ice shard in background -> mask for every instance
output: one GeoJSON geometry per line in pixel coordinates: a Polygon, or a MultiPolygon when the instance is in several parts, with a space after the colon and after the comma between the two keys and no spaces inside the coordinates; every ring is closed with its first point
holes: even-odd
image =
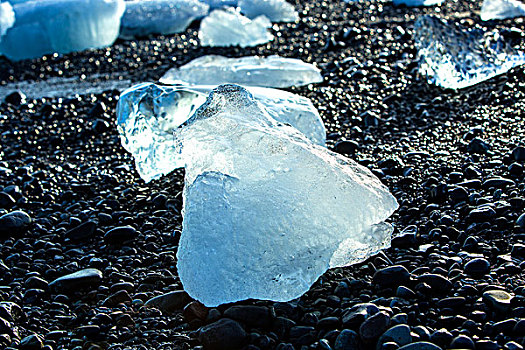
{"type": "Polygon", "coordinates": [[[228,83],[253,86],[287,88],[293,86],[299,86],[322,82],[323,78],[318,68],[313,65],[297,59],[281,57],[276,55],[266,57],[250,56],[235,58],[229,58],[217,55],[206,55],[198,58],[178,68],[173,68],[166,72],[160,81],[167,84],[173,84],[181,81],[196,85],[218,85],[228,83]]]}
{"type": "MultiPolygon", "coordinates": [[[[157,178],[185,165],[179,154],[178,145],[173,135],[176,129],[181,125],[205,102],[206,98],[215,86],[191,86],[185,85],[163,86],[150,83],[143,83],[135,86],[123,92],[119,100],[117,111],[117,124],[123,147],[134,156],[138,173],[147,182],[157,178]]],[[[307,98],[284,91],[258,87],[250,87],[249,90],[273,118],[279,122],[289,124],[301,132],[314,143],[324,146],[326,138],[326,131],[323,123],[316,109],[307,98]]]]}
{"type": "Polygon", "coordinates": [[[209,5],[197,0],[135,0],[126,2],[126,10],[122,18],[120,37],[127,39],[154,34],[161,34],[165,35],[183,32],[190,25],[193,20],[205,16],[209,10],[209,5]]]}
{"type": "Polygon", "coordinates": [[[2,3],[0,3],[0,41],[2,36],[6,33],[8,29],[12,27],[15,21],[15,15],[11,4],[6,2],[2,3]]]}
{"type": "Polygon", "coordinates": [[[482,21],[495,20],[499,20],[517,17],[521,17],[525,16],[525,5],[523,2],[516,0],[484,0],[481,10],[480,16],[482,21]]]}
{"type": "Polygon", "coordinates": [[[233,7],[237,6],[238,0],[199,0],[209,5],[210,7],[210,9],[215,9],[223,7],[233,7]]]}
{"type": "Polygon", "coordinates": [[[517,66],[525,64],[525,56],[522,52],[518,52],[508,45],[497,30],[485,31],[478,29],[467,29],[433,16],[426,15],[418,18],[415,24],[414,36],[420,62],[419,72],[427,78],[428,82],[445,88],[459,89],[474,85],[498,75],[502,74],[517,66]]]}
{"type": "Polygon", "coordinates": [[[245,47],[256,46],[271,41],[274,37],[268,30],[272,25],[268,18],[264,16],[260,16],[252,20],[242,15],[237,11],[231,8],[223,10],[215,10],[202,20],[198,35],[202,46],[236,46],[245,47]]]}
{"type": "Polygon", "coordinates": [[[39,57],[46,54],[55,53],[67,53],[92,48],[97,48],[109,46],[115,41],[119,34],[120,20],[124,12],[125,6],[124,0],[39,0],[21,3],[14,6],[15,18],[15,23],[0,40],[0,51],[11,60],[18,60],[39,57]]]}
{"type": "Polygon", "coordinates": [[[126,89],[131,85],[131,81],[126,79],[122,79],[123,73],[115,72],[109,75],[107,74],[93,74],[83,77],[52,77],[44,80],[15,82],[4,85],[0,85],[0,101],[4,100],[6,96],[16,91],[20,91],[25,95],[27,99],[54,98],[62,97],[66,98],[91,94],[98,94],[110,90],[117,90],[122,91],[126,89]]]}
{"type": "Polygon", "coordinates": [[[410,7],[428,6],[439,5],[445,1],[446,0],[393,0],[393,4],[396,6],[404,5],[410,7]]]}
{"type": "Polygon", "coordinates": [[[397,208],[397,202],[384,185],[367,169],[323,147],[313,144],[294,128],[277,122],[248,91],[238,85],[222,85],[212,92],[205,103],[172,136],[186,167],[184,192],[183,229],[177,253],[178,273],[184,288],[191,296],[209,307],[251,298],[287,302],[304,294],[318,278],[330,268],[361,262],[382,249],[390,246],[392,227],[384,222],[397,208]]]}
{"type": "Polygon", "coordinates": [[[293,5],[283,0],[239,0],[238,6],[242,14],[250,18],[255,18],[258,16],[263,15],[273,22],[298,22],[299,16],[293,5]]]}

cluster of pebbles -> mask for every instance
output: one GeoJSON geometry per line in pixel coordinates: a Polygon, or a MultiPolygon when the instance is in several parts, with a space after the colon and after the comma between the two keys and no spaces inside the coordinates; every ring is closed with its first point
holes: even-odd
{"type": "MultiPolygon", "coordinates": [[[[279,54],[317,63],[323,72],[324,83],[290,90],[311,98],[329,129],[328,147],[355,159],[379,176],[399,201],[400,208],[390,221],[397,227],[391,248],[361,264],[330,270],[301,298],[284,304],[254,300],[208,309],[184,294],[176,270],[176,253],[181,226],[183,175],[180,170],[146,185],[135,172],[132,159],[122,148],[114,125],[119,91],[60,98],[27,99],[20,91],[8,95],[0,106],[0,348],[37,349],[260,349],[383,349],[499,349],[516,350],[525,347],[525,118],[525,76],[522,67],[472,88],[456,92],[429,86],[418,76],[411,28],[418,15],[432,13],[472,26],[482,25],[477,14],[482,1],[451,0],[436,8],[397,8],[387,1],[359,2],[296,0],[301,19],[297,24],[274,25],[275,41],[252,49],[199,48],[195,26],[182,35],[117,43],[111,48],[13,63],[0,59],[0,83],[121,72],[123,78],[136,82],[158,79],[167,69],[211,52],[230,56],[279,54]]],[[[523,19],[482,24],[507,29],[506,35],[518,41],[525,37],[523,19]]]]}

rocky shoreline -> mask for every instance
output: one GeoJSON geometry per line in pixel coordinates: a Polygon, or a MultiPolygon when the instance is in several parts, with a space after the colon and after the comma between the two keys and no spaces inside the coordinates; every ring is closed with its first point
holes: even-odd
{"type": "Polygon", "coordinates": [[[440,8],[398,8],[385,1],[345,3],[335,0],[295,2],[302,20],[297,24],[274,25],[276,40],[252,49],[199,48],[195,24],[182,35],[118,42],[109,48],[15,63],[0,60],[0,83],[122,72],[120,78],[136,82],[157,80],[165,71],[207,53],[230,56],[280,54],[316,63],[322,71],[324,83],[289,90],[312,99],[328,129],[328,147],[369,167],[389,187],[401,206],[391,220],[396,229],[392,247],[361,264],[329,271],[302,298],[285,304],[253,300],[207,310],[184,293],[177,275],[175,257],[181,226],[183,174],[179,170],[147,185],[139,178],[130,156],[123,149],[114,126],[118,90],[72,97],[28,99],[18,93],[10,94],[0,105],[0,178],[0,251],[0,348],[39,349],[225,349],[229,348],[260,349],[522,349],[525,344],[525,243],[525,172],[524,71],[521,67],[482,84],[457,92],[429,86],[417,76],[412,26],[418,15],[432,13],[469,25],[508,28],[507,36],[523,42],[525,25],[522,19],[482,23],[477,14],[482,1],[446,1],[440,8]]]}

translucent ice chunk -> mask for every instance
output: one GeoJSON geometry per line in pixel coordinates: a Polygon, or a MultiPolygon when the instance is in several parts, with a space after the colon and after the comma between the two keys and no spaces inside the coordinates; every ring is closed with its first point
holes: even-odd
{"type": "Polygon", "coordinates": [[[200,0],[203,2],[209,5],[211,9],[215,9],[223,7],[233,7],[237,6],[238,0],[200,0]]]}
{"type": "Polygon", "coordinates": [[[10,3],[4,2],[6,3],[0,3],[0,38],[6,33],[8,29],[12,27],[15,21],[15,15],[12,7],[10,3]]]}
{"type": "Polygon", "coordinates": [[[273,22],[296,22],[299,18],[299,16],[293,5],[283,0],[239,0],[238,5],[240,12],[250,18],[254,18],[258,16],[263,15],[273,22]]]}
{"type": "MultiPolygon", "coordinates": [[[[181,125],[205,102],[206,98],[215,86],[161,86],[150,83],[144,83],[135,86],[122,93],[117,109],[117,123],[121,138],[123,147],[134,156],[137,170],[141,177],[146,181],[152,180],[184,166],[184,162],[180,157],[173,133],[181,125]]],[[[273,118],[280,122],[290,124],[315,143],[324,146],[326,131],[324,125],[317,111],[309,99],[284,91],[250,86],[249,90],[273,118]]]]}
{"type": "Polygon", "coordinates": [[[73,77],[55,77],[44,80],[36,81],[24,81],[12,83],[5,85],[0,85],[0,101],[3,101],[5,97],[15,91],[21,91],[29,99],[37,99],[45,97],[49,98],[68,97],[80,96],[90,94],[98,94],[108,90],[118,90],[122,91],[128,88],[131,84],[130,80],[120,78],[124,73],[115,72],[112,76],[97,74],[86,76],[85,78],[73,77]]]}
{"type": "Polygon", "coordinates": [[[177,254],[177,266],[180,279],[188,294],[209,307],[250,298],[286,301],[299,297],[329,268],[357,263],[390,245],[391,227],[383,222],[397,209],[397,202],[385,186],[367,169],[348,159],[310,142],[292,127],[280,124],[242,87],[231,85],[223,85],[212,92],[203,106],[175,132],[174,137],[186,166],[182,233],[177,254]]]}
{"type": "Polygon", "coordinates": [[[521,17],[525,16],[525,5],[523,2],[516,0],[484,0],[481,10],[480,16],[483,21],[493,20],[497,19],[501,20],[504,19],[517,17],[521,17]]]}
{"type": "Polygon", "coordinates": [[[18,60],[39,57],[45,54],[54,53],[66,53],[83,50],[89,48],[95,48],[109,46],[116,40],[119,32],[120,20],[125,8],[124,0],[40,0],[21,3],[14,6],[15,18],[15,24],[0,40],[0,51],[11,60],[18,60]]]}
{"type": "Polygon", "coordinates": [[[512,49],[503,39],[497,30],[485,31],[474,29],[467,30],[437,17],[427,15],[419,17],[415,24],[415,43],[418,50],[420,62],[420,73],[427,77],[428,82],[447,88],[459,89],[474,85],[503,73],[517,66],[525,64],[525,55],[512,49]]]}
{"type": "Polygon", "coordinates": [[[306,85],[312,83],[322,82],[323,79],[318,68],[311,64],[302,61],[298,59],[286,58],[275,55],[267,57],[250,56],[238,58],[231,58],[215,55],[209,55],[200,57],[179,68],[172,68],[161,78],[161,82],[169,84],[184,81],[192,84],[215,85],[230,83],[252,86],[277,87],[281,88],[306,85]]]}
{"type": "Polygon", "coordinates": [[[403,5],[410,7],[427,6],[439,5],[440,4],[444,2],[446,0],[393,0],[393,4],[396,6],[403,5]]]}
{"type": "Polygon", "coordinates": [[[274,37],[268,30],[272,24],[265,16],[260,16],[252,20],[242,15],[238,12],[230,8],[223,10],[215,10],[202,20],[198,35],[202,46],[235,46],[246,47],[259,45],[271,41],[274,37]]]}
{"type": "Polygon", "coordinates": [[[121,31],[120,35],[122,38],[129,39],[139,36],[143,36],[151,34],[171,34],[183,32],[193,20],[205,16],[209,10],[209,5],[203,3],[197,0],[136,0],[126,2],[126,10],[121,22],[121,31]]]}

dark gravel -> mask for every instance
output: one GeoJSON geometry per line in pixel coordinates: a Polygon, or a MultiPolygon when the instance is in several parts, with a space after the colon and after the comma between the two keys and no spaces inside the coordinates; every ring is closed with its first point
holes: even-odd
{"type": "Polygon", "coordinates": [[[412,27],[418,14],[434,13],[470,26],[514,28],[506,32],[523,47],[525,25],[522,19],[482,23],[477,15],[482,1],[449,1],[437,8],[397,8],[388,2],[295,1],[302,18],[298,24],[275,24],[276,40],[255,48],[199,48],[196,25],[179,36],[146,38],[132,42],[119,41],[110,48],[13,63],[0,59],[0,83],[101,74],[101,79],[119,77],[137,82],[158,79],[167,69],[208,53],[236,56],[254,54],[279,54],[317,63],[326,79],[321,84],[289,89],[312,99],[328,127],[328,147],[353,158],[369,168],[387,184],[401,205],[391,220],[396,228],[393,247],[358,265],[330,270],[300,299],[286,303],[250,301],[208,309],[185,295],[177,275],[175,257],[181,226],[183,174],[180,170],[147,185],[137,176],[131,157],[122,149],[114,124],[118,91],[61,98],[28,99],[23,93],[12,92],[0,106],[0,348],[45,349],[186,349],[194,348],[295,349],[522,349],[525,344],[525,243],[525,134],[524,109],[525,76],[522,67],[460,92],[429,86],[417,76],[412,27]]]}

